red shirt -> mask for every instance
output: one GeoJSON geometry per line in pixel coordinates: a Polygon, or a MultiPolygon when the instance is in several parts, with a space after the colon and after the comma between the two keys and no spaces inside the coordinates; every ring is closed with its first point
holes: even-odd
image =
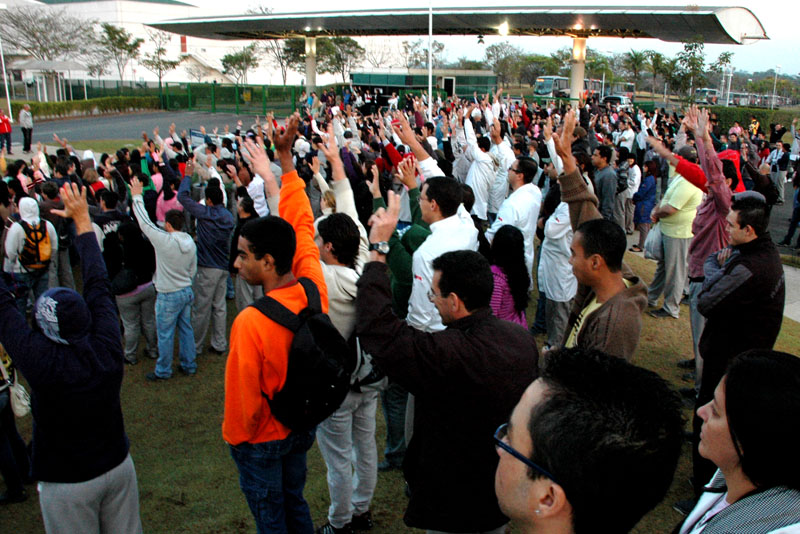
{"type": "Polygon", "coordinates": [[[4,115],[0,117],[0,134],[11,133],[12,129],[11,124],[9,117],[4,115]]]}

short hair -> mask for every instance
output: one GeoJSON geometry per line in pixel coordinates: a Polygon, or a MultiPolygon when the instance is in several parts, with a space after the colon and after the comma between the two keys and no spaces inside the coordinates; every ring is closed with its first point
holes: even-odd
{"type": "Polygon", "coordinates": [[[101,192],[100,197],[103,202],[108,210],[112,210],[116,208],[119,200],[119,196],[116,192],[105,189],[101,192]]]}
{"type": "Polygon", "coordinates": [[[800,489],[800,464],[796,460],[796,445],[800,439],[800,428],[796,423],[800,417],[800,358],[787,353],[761,349],[743,352],[732,361],[724,379],[725,407],[730,434],[744,473],[759,489],[785,485],[796,490],[800,489]]]}
{"type": "Polygon", "coordinates": [[[597,254],[602,257],[610,271],[617,272],[621,270],[623,258],[627,244],[626,234],[617,223],[604,219],[595,219],[583,222],[576,231],[581,234],[581,241],[585,257],[597,254]]]}
{"type": "Polygon", "coordinates": [[[539,167],[535,160],[527,156],[519,156],[517,159],[517,168],[523,176],[523,182],[526,184],[532,183],[538,173],[539,167]]]}
{"type": "Polygon", "coordinates": [[[261,259],[267,254],[271,255],[274,261],[277,274],[282,275],[290,272],[296,248],[296,238],[294,230],[288,222],[276,216],[268,215],[245,223],[240,232],[240,236],[245,238],[250,243],[249,248],[256,259],[261,259]]]}
{"type": "Polygon", "coordinates": [[[55,167],[54,172],[59,174],[65,177],[69,175],[69,164],[68,160],[62,159],[59,158],[56,163],[55,167]]]}
{"type": "Polygon", "coordinates": [[[182,210],[175,209],[171,209],[166,212],[165,217],[165,223],[169,223],[175,231],[182,231],[184,226],[185,216],[182,210]]]}
{"type": "Polygon", "coordinates": [[[607,145],[599,145],[595,149],[600,157],[606,160],[607,163],[610,163],[612,158],[612,148],[607,145]]]}
{"type": "MultiPolygon", "coordinates": [[[[650,510],[662,500],[670,487],[681,451],[684,421],[681,412],[681,401],[665,380],[655,373],[594,349],[575,348],[559,348],[548,355],[540,376],[547,388],[545,398],[533,408],[527,430],[532,438],[531,460],[556,476],[571,506],[573,529],[576,534],[597,531],[597,517],[605,517],[607,531],[627,532],[650,510]],[[610,515],[604,514],[608,495],[624,495],[626,506],[610,515]]],[[[529,468],[528,477],[535,480],[545,476],[529,468]]]]}
{"type": "Polygon", "coordinates": [[[49,199],[53,200],[57,198],[59,194],[58,187],[56,183],[52,181],[46,181],[42,186],[42,193],[49,199]]]}
{"type": "Polygon", "coordinates": [[[453,215],[457,212],[459,206],[462,202],[462,191],[459,183],[456,179],[448,177],[441,176],[427,179],[422,185],[428,184],[425,193],[428,199],[436,202],[444,217],[449,217],[453,215]]]}
{"type": "Polygon", "coordinates": [[[206,199],[211,201],[214,206],[222,205],[224,197],[222,191],[219,187],[206,187],[205,193],[206,199]]]}
{"type": "Polygon", "coordinates": [[[469,185],[463,183],[460,184],[462,191],[462,202],[467,212],[471,212],[473,205],[474,207],[475,198],[474,193],[472,189],[469,185]]]}
{"type": "Polygon", "coordinates": [[[353,220],[347,215],[343,213],[334,213],[319,221],[318,228],[318,232],[324,243],[332,243],[332,253],[339,262],[352,268],[355,266],[355,260],[359,252],[360,238],[359,229],[353,220]]]}
{"type": "Polygon", "coordinates": [[[427,121],[429,122],[425,122],[424,126],[425,128],[426,129],[432,132],[435,132],[435,126],[433,122],[427,121]]]}
{"type": "Polygon", "coordinates": [[[734,162],[730,160],[724,159],[722,162],[722,170],[723,174],[726,179],[731,179],[730,189],[733,190],[738,186],[739,179],[734,162]]]}
{"type": "Polygon", "coordinates": [[[737,221],[741,229],[750,225],[757,237],[763,236],[767,231],[769,220],[769,213],[767,204],[763,196],[759,194],[753,194],[749,191],[745,195],[734,195],[731,210],[737,212],[737,221]]]}
{"type": "Polygon", "coordinates": [[[460,250],[445,253],[432,261],[432,270],[440,272],[439,289],[442,297],[454,293],[463,301],[466,309],[470,311],[489,306],[494,284],[490,264],[484,256],[475,251],[460,250]]]}
{"type": "Polygon", "coordinates": [[[254,200],[249,196],[241,196],[238,201],[241,208],[244,212],[251,216],[258,216],[257,212],[254,206],[254,200]]]}
{"type": "Polygon", "coordinates": [[[491,141],[489,137],[484,136],[477,139],[477,143],[479,148],[483,150],[488,152],[491,148],[491,141]]]}

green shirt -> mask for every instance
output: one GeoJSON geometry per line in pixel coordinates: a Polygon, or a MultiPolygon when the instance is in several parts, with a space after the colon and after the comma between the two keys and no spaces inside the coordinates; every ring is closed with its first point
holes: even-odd
{"type": "Polygon", "coordinates": [[[693,238],[692,225],[698,207],[702,200],[702,191],[693,185],[681,176],[677,174],[672,180],[659,206],[669,205],[679,210],[672,215],[662,217],[659,221],[662,234],[674,238],[693,238]]]}

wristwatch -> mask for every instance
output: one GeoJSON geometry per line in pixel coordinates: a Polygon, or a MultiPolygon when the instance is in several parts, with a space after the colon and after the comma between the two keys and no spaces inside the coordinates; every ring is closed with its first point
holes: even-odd
{"type": "Polygon", "coordinates": [[[389,253],[390,249],[388,242],[384,241],[374,243],[370,243],[369,248],[370,251],[376,251],[381,254],[386,255],[389,253]]]}

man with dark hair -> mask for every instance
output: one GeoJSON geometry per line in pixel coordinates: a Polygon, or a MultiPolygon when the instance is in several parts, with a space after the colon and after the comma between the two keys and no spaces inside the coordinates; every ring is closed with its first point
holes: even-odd
{"type": "Polygon", "coordinates": [[[403,467],[410,491],[410,500],[403,520],[408,526],[440,532],[501,532],[507,520],[498,507],[492,484],[497,458],[491,448],[491,433],[503,420],[523,390],[538,373],[538,354],[533,337],[521,326],[494,317],[489,306],[493,285],[489,263],[477,252],[465,250],[448,252],[432,260],[433,278],[428,296],[446,327],[445,331],[426,333],[409,326],[393,314],[388,269],[380,244],[391,237],[398,219],[399,203],[397,196],[390,192],[388,211],[381,208],[373,215],[370,233],[371,257],[358,283],[357,308],[357,332],[363,347],[386,374],[409,390],[415,397],[414,433],[409,443],[403,467]]]}
{"type": "Polygon", "coordinates": [[[54,227],[58,236],[58,250],[55,259],[56,263],[55,269],[49,277],[49,287],[63,287],[75,289],[75,285],[69,251],[74,238],[74,222],[70,219],[66,219],[56,214],[52,210],[60,210],[64,207],[59,195],[58,185],[53,181],[46,181],[42,186],[42,199],[39,204],[42,218],[49,221],[54,227]]]}
{"type": "Polygon", "coordinates": [[[160,229],[152,222],[147,213],[142,195],[143,185],[135,176],[131,181],[131,194],[133,205],[133,212],[140,228],[153,246],[156,256],[156,270],[152,279],[157,293],[155,308],[159,355],[154,372],[146,374],[146,378],[151,381],[167,380],[172,377],[173,344],[176,326],[178,330],[179,343],[180,371],[187,375],[193,375],[197,368],[191,317],[191,308],[194,297],[191,285],[197,270],[197,249],[194,241],[190,235],[182,231],[185,218],[181,210],[170,210],[166,213],[164,229],[160,229]]]}
{"type": "MultiPolygon", "coordinates": [[[[749,349],[772,349],[781,328],[785,299],[785,280],[780,255],[768,232],[769,216],[766,201],[761,194],[750,191],[734,195],[727,221],[730,246],[708,256],[704,266],[704,283],[698,297],[698,309],[707,319],[699,343],[699,352],[703,360],[701,384],[696,403],[696,409],[709,402],[730,361],[738,354],[749,349]],[[741,324],[742,312],[747,314],[747,327],[732,331],[732,325],[741,324]]],[[[715,467],[711,462],[700,457],[697,448],[702,420],[694,416],[694,482],[696,494],[700,494],[703,486],[713,475],[715,467]]]]}
{"type": "Polygon", "coordinates": [[[629,532],[642,517],[663,499],[671,484],[681,451],[683,422],[680,400],[665,381],[656,374],[595,350],[575,348],[557,350],[548,354],[540,377],[529,386],[506,423],[495,434],[499,461],[495,478],[495,488],[500,507],[523,533],[582,534],[594,532],[629,532]],[[621,503],[613,513],[606,513],[610,494],[621,503]]]}
{"type": "Polygon", "coordinates": [[[613,220],[614,208],[616,196],[617,182],[617,176],[615,170],[610,164],[612,157],[613,150],[610,146],[604,145],[600,145],[593,152],[591,158],[591,162],[595,169],[594,177],[595,191],[599,203],[598,208],[603,218],[609,220],[613,220]]]}
{"type": "MultiPolygon", "coordinates": [[[[252,307],[247,307],[235,318],[230,335],[230,349],[225,370],[225,406],[222,430],[240,474],[240,484],[260,532],[294,532],[309,534],[314,531],[308,505],[303,497],[306,473],[306,454],[314,440],[314,430],[299,432],[290,430],[273,416],[268,402],[286,381],[289,352],[294,334],[252,307]]],[[[297,278],[306,277],[318,287],[323,313],[328,311],[327,288],[320,263],[319,251],[314,242],[313,218],[304,183],[295,170],[291,149],[300,118],[297,113],[288,119],[285,134],[275,134],[273,141],[283,170],[279,209],[282,218],[270,215],[248,222],[241,228],[235,264],[239,276],[252,285],[262,285],[264,292],[295,314],[308,307],[308,298],[297,278]]],[[[271,174],[269,161],[262,146],[247,139],[245,143],[254,171],[263,177],[271,174]]]]}
{"type": "Polygon", "coordinates": [[[507,180],[512,192],[503,202],[495,220],[486,233],[486,237],[490,243],[499,229],[505,225],[513,225],[522,232],[524,240],[525,261],[528,272],[532,273],[534,254],[534,241],[539,213],[542,202],[542,194],[540,189],[532,182],[538,171],[538,165],[529,157],[522,156],[513,161],[507,169],[507,180]]]}
{"type": "Polygon", "coordinates": [[[572,132],[576,123],[575,113],[571,111],[565,115],[563,132],[554,135],[556,151],[563,161],[564,173],[559,177],[562,201],[569,205],[570,220],[575,233],[572,241],[570,262],[579,285],[565,332],[564,346],[598,350],[631,361],[638,344],[642,323],[641,316],[646,304],[646,286],[622,261],[627,244],[624,230],[612,221],[602,218],[597,208],[597,198],[589,192],[586,183],[577,168],[575,158],[571,151],[572,132]]]}
{"type": "Polygon", "coordinates": [[[441,177],[433,177],[425,181],[422,186],[419,201],[423,221],[430,226],[431,234],[414,253],[412,262],[412,271],[414,276],[407,320],[411,326],[429,332],[442,330],[444,327],[434,305],[428,298],[433,276],[432,261],[445,252],[462,249],[477,250],[478,244],[478,233],[471,218],[461,204],[463,194],[459,182],[453,178],[441,177]]]}
{"type": "Polygon", "coordinates": [[[227,325],[226,285],[228,277],[228,263],[229,243],[235,223],[232,215],[225,207],[221,188],[208,186],[205,190],[205,206],[191,199],[192,178],[189,171],[186,176],[181,182],[178,192],[178,200],[187,212],[197,219],[197,274],[194,284],[195,301],[192,312],[192,325],[195,341],[195,348],[198,355],[202,353],[205,339],[210,323],[212,323],[212,332],[209,351],[222,355],[227,349],[226,329],[227,325]]]}
{"type": "Polygon", "coordinates": [[[247,194],[246,189],[242,186],[243,195],[238,197],[237,204],[237,208],[238,216],[233,234],[229,255],[228,266],[228,271],[234,279],[235,293],[235,301],[238,313],[239,312],[258,298],[263,295],[263,288],[259,285],[252,285],[248,283],[241,277],[237,276],[238,272],[234,265],[237,255],[238,240],[242,228],[246,223],[259,217],[255,209],[255,205],[253,199],[247,194]]]}
{"type": "Polygon", "coordinates": [[[118,198],[117,193],[104,189],[100,195],[99,202],[100,212],[92,215],[93,222],[101,229],[101,247],[109,277],[112,281],[122,268],[123,260],[123,249],[118,230],[121,225],[133,221],[130,217],[116,209],[118,198]]]}

